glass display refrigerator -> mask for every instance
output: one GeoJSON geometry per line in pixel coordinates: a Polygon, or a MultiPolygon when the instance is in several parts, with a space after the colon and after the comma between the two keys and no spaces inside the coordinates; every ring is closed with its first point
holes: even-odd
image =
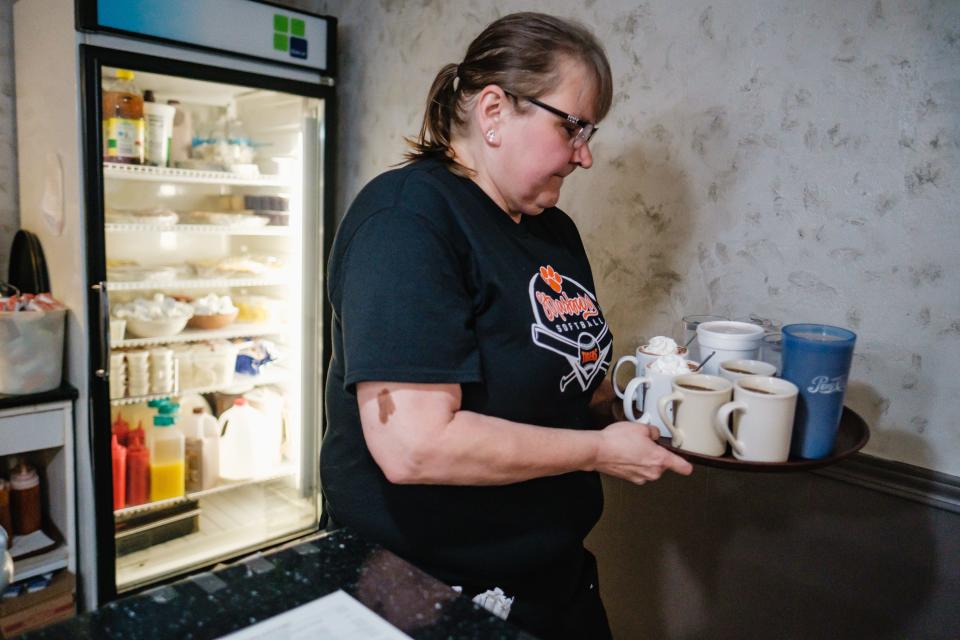
{"type": "Polygon", "coordinates": [[[335,19],[251,0],[90,0],[32,0],[14,5],[21,210],[22,225],[38,234],[48,255],[54,295],[69,306],[65,377],[80,390],[76,423],[79,575],[86,607],[316,531],[320,521],[318,454],[322,416],[322,374],[328,357],[323,269],[333,230],[332,198],[335,19]]]}

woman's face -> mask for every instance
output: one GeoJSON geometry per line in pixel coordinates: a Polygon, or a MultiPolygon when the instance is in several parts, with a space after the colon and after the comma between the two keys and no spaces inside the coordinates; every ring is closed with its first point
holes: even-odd
{"type": "MultiPolygon", "coordinates": [[[[575,150],[571,143],[579,129],[555,114],[530,103],[525,103],[526,111],[522,113],[510,108],[503,118],[499,129],[500,145],[490,167],[490,175],[507,205],[509,213],[535,215],[557,204],[564,179],[578,167],[589,168],[592,164],[592,155],[588,143],[575,150]]],[[[590,122],[595,122],[594,104],[596,95],[592,78],[580,62],[566,61],[560,65],[560,83],[553,91],[538,97],[541,102],[590,122]]]]}

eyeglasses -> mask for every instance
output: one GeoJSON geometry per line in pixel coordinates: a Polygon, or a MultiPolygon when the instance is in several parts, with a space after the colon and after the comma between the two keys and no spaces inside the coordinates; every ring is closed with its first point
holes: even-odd
{"type": "MultiPolygon", "coordinates": [[[[523,97],[521,98],[561,118],[567,122],[579,128],[574,135],[571,130],[571,134],[570,142],[573,149],[578,149],[588,143],[599,128],[595,124],[563,111],[531,97],[523,97]]],[[[504,91],[507,95],[516,99],[520,97],[508,92],[504,91]]]]}

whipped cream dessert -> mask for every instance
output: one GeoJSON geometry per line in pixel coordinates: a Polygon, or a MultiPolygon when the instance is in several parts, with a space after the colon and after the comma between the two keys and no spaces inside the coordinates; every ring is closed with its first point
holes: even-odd
{"type": "Polygon", "coordinates": [[[660,357],[648,365],[650,372],[671,375],[677,375],[689,373],[695,365],[691,363],[679,355],[666,355],[660,357]]]}
{"type": "Polygon", "coordinates": [[[649,355],[660,356],[679,354],[684,356],[687,352],[687,349],[678,345],[672,338],[665,336],[657,336],[649,340],[647,344],[641,346],[639,350],[649,355]]]}

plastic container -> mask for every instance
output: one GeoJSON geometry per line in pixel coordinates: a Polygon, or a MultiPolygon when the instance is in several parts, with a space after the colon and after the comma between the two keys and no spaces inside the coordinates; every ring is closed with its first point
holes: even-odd
{"type": "Polygon", "coordinates": [[[153,420],[154,430],[149,444],[150,452],[150,500],[156,501],[179,497],[185,494],[185,445],[183,433],[173,427],[177,420],[176,413],[180,405],[164,400],[149,401],[148,406],[155,408],[159,411],[153,420]]]}
{"type": "Polygon", "coordinates": [[[210,351],[201,355],[195,362],[195,367],[207,368],[212,372],[217,386],[228,386],[233,384],[239,347],[231,342],[224,340],[219,340],[210,343],[210,351]]]}
{"type": "Polygon", "coordinates": [[[165,104],[161,104],[152,101],[144,103],[145,137],[145,145],[144,162],[148,165],[164,167],[169,165],[176,107],[165,104]]]}
{"type": "Polygon", "coordinates": [[[764,332],[762,327],[748,323],[733,321],[713,321],[699,324],[697,328],[697,341],[699,345],[699,360],[703,365],[701,372],[712,375],[718,375],[720,363],[730,360],[758,360],[760,345],[764,332]]]}
{"type": "Polygon", "coordinates": [[[129,351],[125,353],[127,364],[126,391],[127,397],[135,397],[147,395],[150,391],[149,360],[149,352],[145,350],[139,350],[135,351],[129,351]]]}
{"type": "Polygon", "coordinates": [[[149,462],[150,454],[145,445],[145,434],[141,424],[137,429],[130,432],[127,454],[126,495],[126,506],[133,506],[143,504],[150,500],[150,475],[149,462]]]}
{"type": "Polygon", "coordinates": [[[26,311],[0,312],[0,360],[0,394],[21,395],[49,391],[60,386],[62,378],[63,350],[65,319],[65,308],[45,311],[26,311]]]}
{"type": "Polygon", "coordinates": [[[193,134],[192,117],[189,111],[180,105],[179,101],[175,100],[168,100],[167,104],[175,108],[170,154],[170,164],[173,165],[179,161],[185,161],[189,159],[192,145],[193,134]]]}
{"type": "Polygon", "coordinates": [[[243,295],[234,297],[233,302],[239,311],[236,321],[247,323],[270,323],[278,321],[280,314],[280,301],[274,298],[260,295],[243,295]]]}
{"type": "Polygon", "coordinates": [[[12,516],[15,535],[26,535],[41,529],[42,519],[41,497],[39,477],[34,467],[22,462],[11,475],[10,481],[11,487],[11,496],[12,516]]]}
{"type": "Polygon", "coordinates": [[[165,347],[157,347],[149,351],[150,367],[149,365],[150,392],[153,394],[168,394],[173,392],[175,387],[176,367],[173,350],[165,347]]]}
{"type": "Polygon", "coordinates": [[[191,492],[209,489],[215,485],[219,476],[219,452],[220,434],[218,420],[199,407],[195,407],[180,423],[179,427],[185,438],[186,490],[191,492]]]}
{"type": "Polygon", "coordinates": [[[112,452],[113,501],[113,506],[114,510],[120,509],[125,506],[126,494],[126,456],[127,452],[126,447],[120,445],[118,441],[118,437],[115,432],[112,436],[112,442],[111,446],[112,452]]]}
{"type": "Polygon", "coordinates": [[[271,467],[268,460],[260,453],[269,448],[269,438],[267,430],[262,428],[264,419],[261,413],[249,405],[244,398],[236,398],[233,406],[223,412],[218,421],[220,432],[220,477],[229,480],[244,480],[264,475],[269,471],[271,467]]]}
{"type": "Polygon", "coordinates": [[[119,69],[115,80],[103,90],[103,127],[104,161],[111,162],[133,164],[142,164],[144,160],[144,104],[143,95],[134,83],[134,72],[127,70],[119,69]]]}
{"type": "Polygon", "coordinates": [[[127,372],[127,368],[124,354],[121,352],[110,354],[110,368],[109,387],[110,399],[123,398],[126,392],[127,372]]]}

